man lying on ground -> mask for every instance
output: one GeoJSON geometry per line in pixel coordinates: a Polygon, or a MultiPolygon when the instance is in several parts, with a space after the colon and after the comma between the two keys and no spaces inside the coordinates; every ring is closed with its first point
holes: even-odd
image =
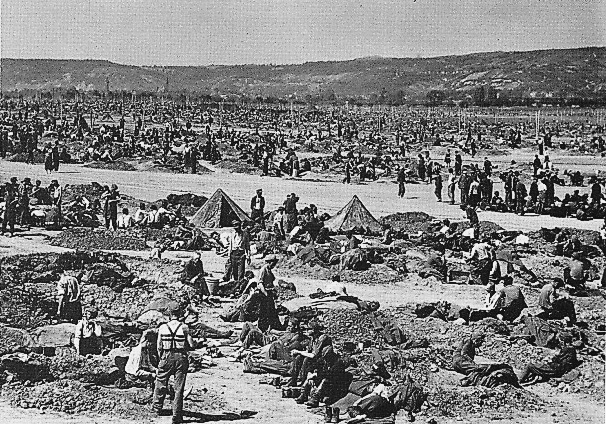
{"type": "Polygon", "coordinates": [[[551,378],[559,378],[573,369],[579,364],[575,348],[572,345],[572,336],[568,334],[559,334],[561,349],[547,362],[537,363],[533,362],[529,363],[524,370],[519,380],[522,385],[530,385],[535,383],[549,380],[551,378]]]}

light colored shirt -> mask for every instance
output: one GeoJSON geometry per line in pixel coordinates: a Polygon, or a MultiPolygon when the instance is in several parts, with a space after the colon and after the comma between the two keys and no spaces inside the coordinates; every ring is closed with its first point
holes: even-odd
{"type": "Polygon", "coordinates": [[[135,222],[140,223],[147,218],[147,214],[148,215],[146,211],[141,209],[138,209],[135,213],[134,217],[135,221],[135,222]]]}
{"type": "Polygon", "coordinates": [[[261,210],[261,206],[262,198],[256,196],[254,199],[255,199],[254,205],[254,209],[257,210],[261,210]]]}
{"type": "Polygon", "coordinates": [[[469,193],[471,195],[475,195],[479,193],[479,183],[476,181],[475,181],[470,184],[469,193]]]}
{"type": "Polygon", "coordinates": [[[490,246],[486,243],[481,242],[483,243],[478,243],[473,246],[471,252],[471,258],[473,258],[479,260],[487,259],[491,257],[491,250],[490,246]]]}
{"type": "Polygon", "coordinates": [[[132,227],[134,223],[134,218],[130,215],[120,215],[117,220],[118,228],[128,228],[132,227]]]}
{"type": "Polygon", "coordinates": [[[248,253],[250,249],[247,235],[244,232],[240,233],[234,232],[228,235],[227,243],[229,251],[236,250],[244,250],[248,253]]]}
{"type": "Polygon", "coordinates": [[[139,371],[151,371],[153,368],[150,361],[149,357],[149,353],[147,351],[143,351],[143,347],[140,345],[138,345],[131,350],[127,363],[125,367],[125,372],[132,375],[138,375],[139,371]]]}
{"type": "Polygon", "coordinates": [[[94,321],[90,321],[84,317],[83,319],[79,321],[75,328],[74,335],[76,339],[85,338],[89,338],[94,336],[99,337],[101,336],[102,332],[101,326],[94,321]]]}
{"type": "Polygon", "coordinates": [[[80,288],[79,281],[74,276],[63,275],[60,279],[57,285],[57,291],[58,295],[63,297],[66,302],[74,302],[80,300],[80,288]]]}

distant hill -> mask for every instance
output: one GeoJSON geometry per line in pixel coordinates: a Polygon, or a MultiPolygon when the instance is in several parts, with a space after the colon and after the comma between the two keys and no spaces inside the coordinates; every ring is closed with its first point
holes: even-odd
{"type": "Polygon", "coordinates": [[[200,94],[275,97],[295,96],[302,100],[312,96],[325,100],[352,98],[363,98],[380,101],[414,100],[432,98],[437,102],[450,98],[458,99],[482,96],[488,100],[502,96],[536,98],[606,98],[606,47],[589,47],[576,49],[517,52],[498,52],[428,58],[390,58],[370,57],[347,61],[314,62],[292,65],[244,65],[222,66],[168,67],[129,66],[97,60],[1,59],[2,91],[33,90],[49,91],[54,88],[105,91],[108,78],[110,91],[165,92],[174,93],[183,91],[200,94]]]}

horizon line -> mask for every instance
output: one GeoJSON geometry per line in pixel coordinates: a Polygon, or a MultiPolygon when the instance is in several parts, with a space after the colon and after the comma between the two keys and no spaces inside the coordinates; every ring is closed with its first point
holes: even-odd
{"type": "Polygon", "coordinates": [[[375,55],[359,57],[348,59],[321,60],[300,62],[284,63],[256,63],[208,64],[168,65],[123,63],[104,58],[86,58],[82,59],[70,58],[41,58],[25,57],[21,58],[13,57],[0,57],[0,63],[4,60],[16,60],[31,61],[35,60],[52,61],[78,61],[82,62],[89,61],[95,61],[108,62],[116,65],[125,66],[142,67],[165,68],[209,67],[259,66],[298,66],[308,64],[338,62],[348,62],[360,60],[382,60],[380,59],[395,60],[407,59],[412,60],[424,60],[445,58],[470,56],[482,54],[487,54],[506,53],[510,54],[519,53],[527,53],[551,51],[565,51],[591,49],[605,49],[606,45],[602,46],[592,45],[594,46],[587,46],[568,48],[552,48],[525,50],[504,50],[480,51],[461,54],[445,54],[433,56],[407,56],[395,57],[375,55]]]}

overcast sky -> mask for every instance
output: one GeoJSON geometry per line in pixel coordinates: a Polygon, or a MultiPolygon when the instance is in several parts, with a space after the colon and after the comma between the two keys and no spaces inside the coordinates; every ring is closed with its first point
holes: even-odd
{"type": "Polygon", "coordinates": [[[255,0],[247,1],[225,0],[1,0],[1,57],[20,58],[45,58],[106,59],[120,63],[142,65],[188,65],[266,63],[299,63],[307,61],[340,60],[377,55],[391,57],[419,57],[501,50],[507,51],[606,45],[606,0],[302,0],[255,0]]]}

